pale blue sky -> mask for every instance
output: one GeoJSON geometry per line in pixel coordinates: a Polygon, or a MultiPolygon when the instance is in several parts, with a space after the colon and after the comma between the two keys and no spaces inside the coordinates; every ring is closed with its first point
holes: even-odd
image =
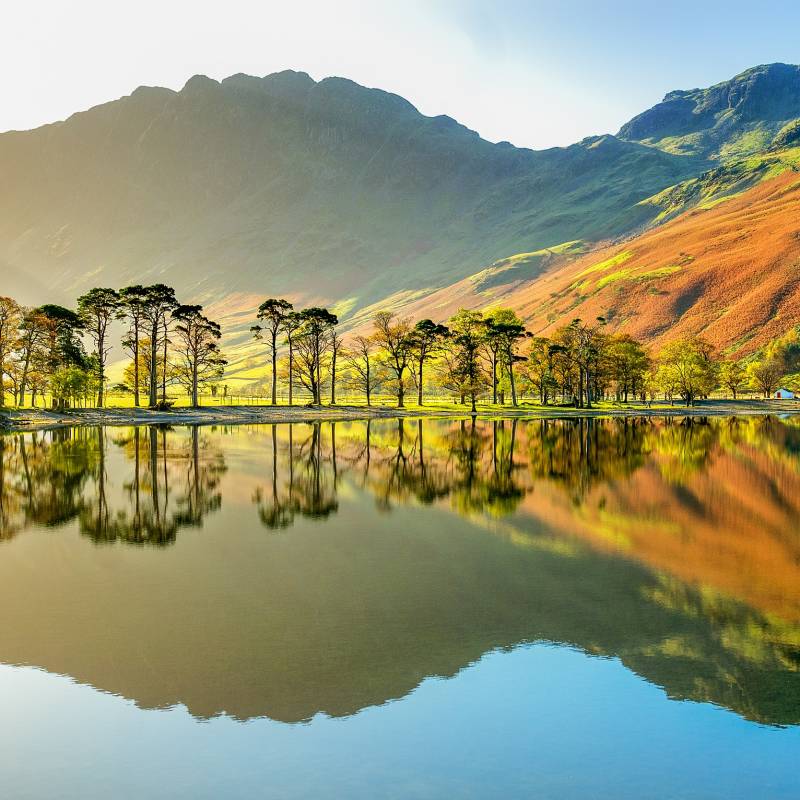
{"type": "Polygon", "coordinates": [[[766,0],[760,3],[716,0],[647,4],[630,0],[572,0],[483,2],[468,0],[281,2],[171,0],[30,0],[4,6],[0,74],[2,78],[0,130],[27,128],[66,117],[74,111],[126,94],[142,83],[179,88],[195,72],[221,78],[236,72],[264,74],[286,68],[303,69],[316,78],[339,75],[402,94],[426,114],[449,114],[491,140],[539,148],[570,143],[592,134],[614,131],[631,116],[658,101],[669,89],[710,85],[751,66],[772,61],[800,62],[800,1],[766,0]]]}

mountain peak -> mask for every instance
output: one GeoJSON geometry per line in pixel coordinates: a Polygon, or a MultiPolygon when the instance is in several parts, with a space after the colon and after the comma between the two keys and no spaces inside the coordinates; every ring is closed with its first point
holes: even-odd
{"type": "Polygon", "coordinates": [[[204,91],[210,89],[214,89],[220,86],[219,82],[203,74],[196,74],[187,81],[181,90],[182,93],[191,93],[204,91]]]}
{"type": "Polygon", "coordinates": [[[618,136],[623,139],[650,144],[675,153],[697,155],[716,159],[750,154],[764,148],[783,126],[800,115],[800,66],[778,63],[772,63],[749,68],[730,79],[706,88],[672,91],[666,94],[663,101],[633,118],[620,129],[618,136]]]}

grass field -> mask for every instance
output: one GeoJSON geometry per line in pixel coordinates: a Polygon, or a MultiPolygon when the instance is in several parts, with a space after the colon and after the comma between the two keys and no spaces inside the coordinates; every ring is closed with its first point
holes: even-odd
{"type": "MultiPolygon", "coordinates": [[[[410,418],[433,417],[460,419],[471,417],[470,406],[438,398],[422,406],[410,402],[401,410],[387,397],[368,407],[363,403],[349,403],[347,397],[335,405],[269,405],[255,398],[252,404],[228,404],[217,402],[196,408],[177,406],[169,410],[154,410],[129,406],[113,406],[105,408],[79,408],[62,411],[29,408],[0,410],[0,429],[8,432],[81,426],[133,426],[153,424],[194,425],[279,424],[294,422],[334,421],[376,418],[390,419],[400,417],[410,418]]],[[[543,406],[537,403],[524,401],[517,406],[486,403],[479,403],[475,413],[476,417],[492,419],[511,418],[532,420],[536,419],[668,416],[677,417],[693,416],[800,415],[800,401],[788,401],[752,399],[740,400],[711,399],[699,402],[690,408],[678,403],[655,402],[650,405],[640,402],[619,403],[601,402],[588,409],[554,405],[543,406]]]]}

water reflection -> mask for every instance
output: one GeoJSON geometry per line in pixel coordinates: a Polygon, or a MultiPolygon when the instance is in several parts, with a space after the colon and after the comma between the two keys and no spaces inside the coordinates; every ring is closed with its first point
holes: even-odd
{"type": "Polygon", "coordinates": [[[219,428],[80,429],[0,437],[0,532],[6,541],[0,562],[0,607],[15,616],[0,628],[0,658],[9,663],[36,664],[156,707],[181,702],[201,718],[224,711],[241,719],[263,715],[288,721],[307,719],[320,711],[341,716],[407,694],[427,675],[453,675],[488,651],[537,640],[555,641],[619,660],[673,697],[718,703],[749,719],[774,724],[800,724],[800,428],[797,421],[765,418],[720,420],[639,418],[604,420],[393,420],[219,428]],[[21,534],[38,528],[73,529],[105,548],[21,534]],[[187,532],[204,527],[202,538],[187,532]]]}
{"type": "Polygon", "coordinates": [[[77,519],[81,533],[98,542],[124,541],[136,544],[166,545],[174,542],[179,528],[200,525],[205,516],[221,507],[220,479],[226,469],[223,452],[196,427],[177,435],[167,425],[108,433],[104,428],[61,429],[50,432],[0,437],[0,537],[9,539],[28,525],[56,527],[77,519]],[[110,448],[121,451],[131,467],[124,479],[109,486],[107,457],[110,448]]]}

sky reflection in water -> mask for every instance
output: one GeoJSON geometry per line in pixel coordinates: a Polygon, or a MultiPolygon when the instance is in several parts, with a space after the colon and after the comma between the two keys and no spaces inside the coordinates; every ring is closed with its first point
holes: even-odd
{"type": "Polygon", "coordinates": [[[0,662],[0,701],[6,721],[0,766],[14,797],[75,796],[254,797],[440,797],[444,796],[795,797],[800,789],[795,765],[800,737],[800,429],[794,421],[758,420],[389,421],[219,428],[83,429],[0,439],[0,662]]]}

